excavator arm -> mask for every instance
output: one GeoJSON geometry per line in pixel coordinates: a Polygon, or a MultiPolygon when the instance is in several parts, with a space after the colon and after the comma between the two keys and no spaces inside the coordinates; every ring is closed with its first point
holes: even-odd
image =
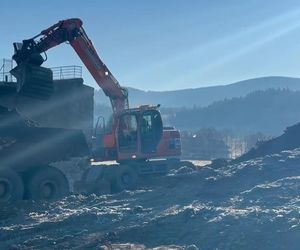
{"type": "Polygon", "coordinates": [[[128,93],[126,89],[120,86],[119,82],[115,78],[100,58],[90,39],[88,37],[82,26],[82,20],[73,18],[61,21],[46,29],[36,36],[28,40],[24,40],[21,46],[18,44],[14,44],[15,52],[13,58],[19,66],[20,65],[26,63],[33,63],[41,65],[43,61],[35,59],[42,53],[62,43],[67,42],[71,45],[76,52],[99,86],[110,99],[112,105],[114,116],[123,110],[128,108],[128,93]]]}

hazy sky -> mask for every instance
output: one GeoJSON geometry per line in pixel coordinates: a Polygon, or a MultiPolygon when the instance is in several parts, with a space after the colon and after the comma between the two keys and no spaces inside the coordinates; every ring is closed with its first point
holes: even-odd
{"type": "MultiPolygon", "coordinates": [[[[231,83],[237,81],[254,77],[275,75],[300,77],[300,1],[234,0],[213,1],[187,0],[158,0],[80,1],[60,1],[56,0],[46,1],[2,1],[1,6],[0,41],[0,58],[10,58],[13,53],[12,43],[31,37],[60,20],[77,16],[83,20],[85,29],[101,57],[122,85],[148,90],[165,90],[191,88],[231,83]]],[[[44,66],[83,65],[69,45],[61,45],[48,51],[48,60],[44,66]]],[[[84,70],[84,77],[87,83],[96,86],[88,72],[84,70]]]]}

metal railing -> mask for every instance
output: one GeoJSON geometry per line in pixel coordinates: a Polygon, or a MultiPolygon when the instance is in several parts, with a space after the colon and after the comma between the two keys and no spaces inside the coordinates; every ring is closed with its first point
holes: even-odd
{"type": "MultiPolygon", "coordinates": [[[[78,78],[82,78],[82,67],[80,66],[73,65],[71,66],[64,66],[49,68],[52,70],[53,74],[53,79],[56,80],[71,79],[78,78]]],[[[0,82],[16,82],[16,78],[15,77],[11,75],[10,70],[15,66],[13,60],[7,59],[3,59],[1,64],[0,65],[0,82]]]]}
{"type": "Polygon", "coordinates": [[[64,66],[51,68],[51,69],[53,73],[53,79],[56,80],[71,79],[78,78],[82,78],[82,67],[80,66],[73,65],[71,66],[64,66]]]}
{"type": "Polygon", "coordinates": [[[15,76],[14,78],[10,73],[10,71],[14,66],[13,60],[7,59],[3,59],[2,62],[2,64],[0,64],[0,82],[16,82],[15,76]]]}

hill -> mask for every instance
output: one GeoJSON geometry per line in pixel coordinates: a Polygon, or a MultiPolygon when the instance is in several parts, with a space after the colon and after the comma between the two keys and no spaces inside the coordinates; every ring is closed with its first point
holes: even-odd
{"type": "MultiPolygon", "coordinates": [[[[252,92],[258,90],[264,90],[272,88],[279,89],[285,88],[293,90],[300,90],[300,79],[297,78],[273,76],[271,77],[264,77],[251,79],[238,82],[232,84],[198,88],[192,89],[186,89],[170,91],[145,91],[133,88],[129,88],[130,104],[132,106],[137,106],[143,104],[160,104],[164,107],[191,107],[195,106],[202,107],[206,106],[214,102],[235,97],[243,97],[252,92]]],[[[103,94],[102,90],[97,90],[95,93],[95,102],[109,105],[109,99],[103,94]]]]}

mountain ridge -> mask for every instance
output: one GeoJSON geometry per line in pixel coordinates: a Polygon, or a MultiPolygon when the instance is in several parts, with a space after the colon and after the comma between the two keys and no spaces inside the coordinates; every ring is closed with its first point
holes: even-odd
{"type": "MultiPolygon", "coordinates": [[[[183,89],[181,90],[157,91],[148,90],[146,91],[129,87],[128,87],[130,106],[136,106],[144,104],[160,104],[164,107],[194,107],[192,106],[203,107],[212,104],[213,102],[236,97],[242,97],[254,91],[260,90],[264,90],[272,88],[277,89],[281,89],[300,90],[300,78],[280,76],[267,76],[265,77],[253,78],[224,85],[209,86],[205,87],[183,89]]],[[[109,105],[109,99],[103,94],[102,90],[95,91],[95,102],[109,105]]]]}

